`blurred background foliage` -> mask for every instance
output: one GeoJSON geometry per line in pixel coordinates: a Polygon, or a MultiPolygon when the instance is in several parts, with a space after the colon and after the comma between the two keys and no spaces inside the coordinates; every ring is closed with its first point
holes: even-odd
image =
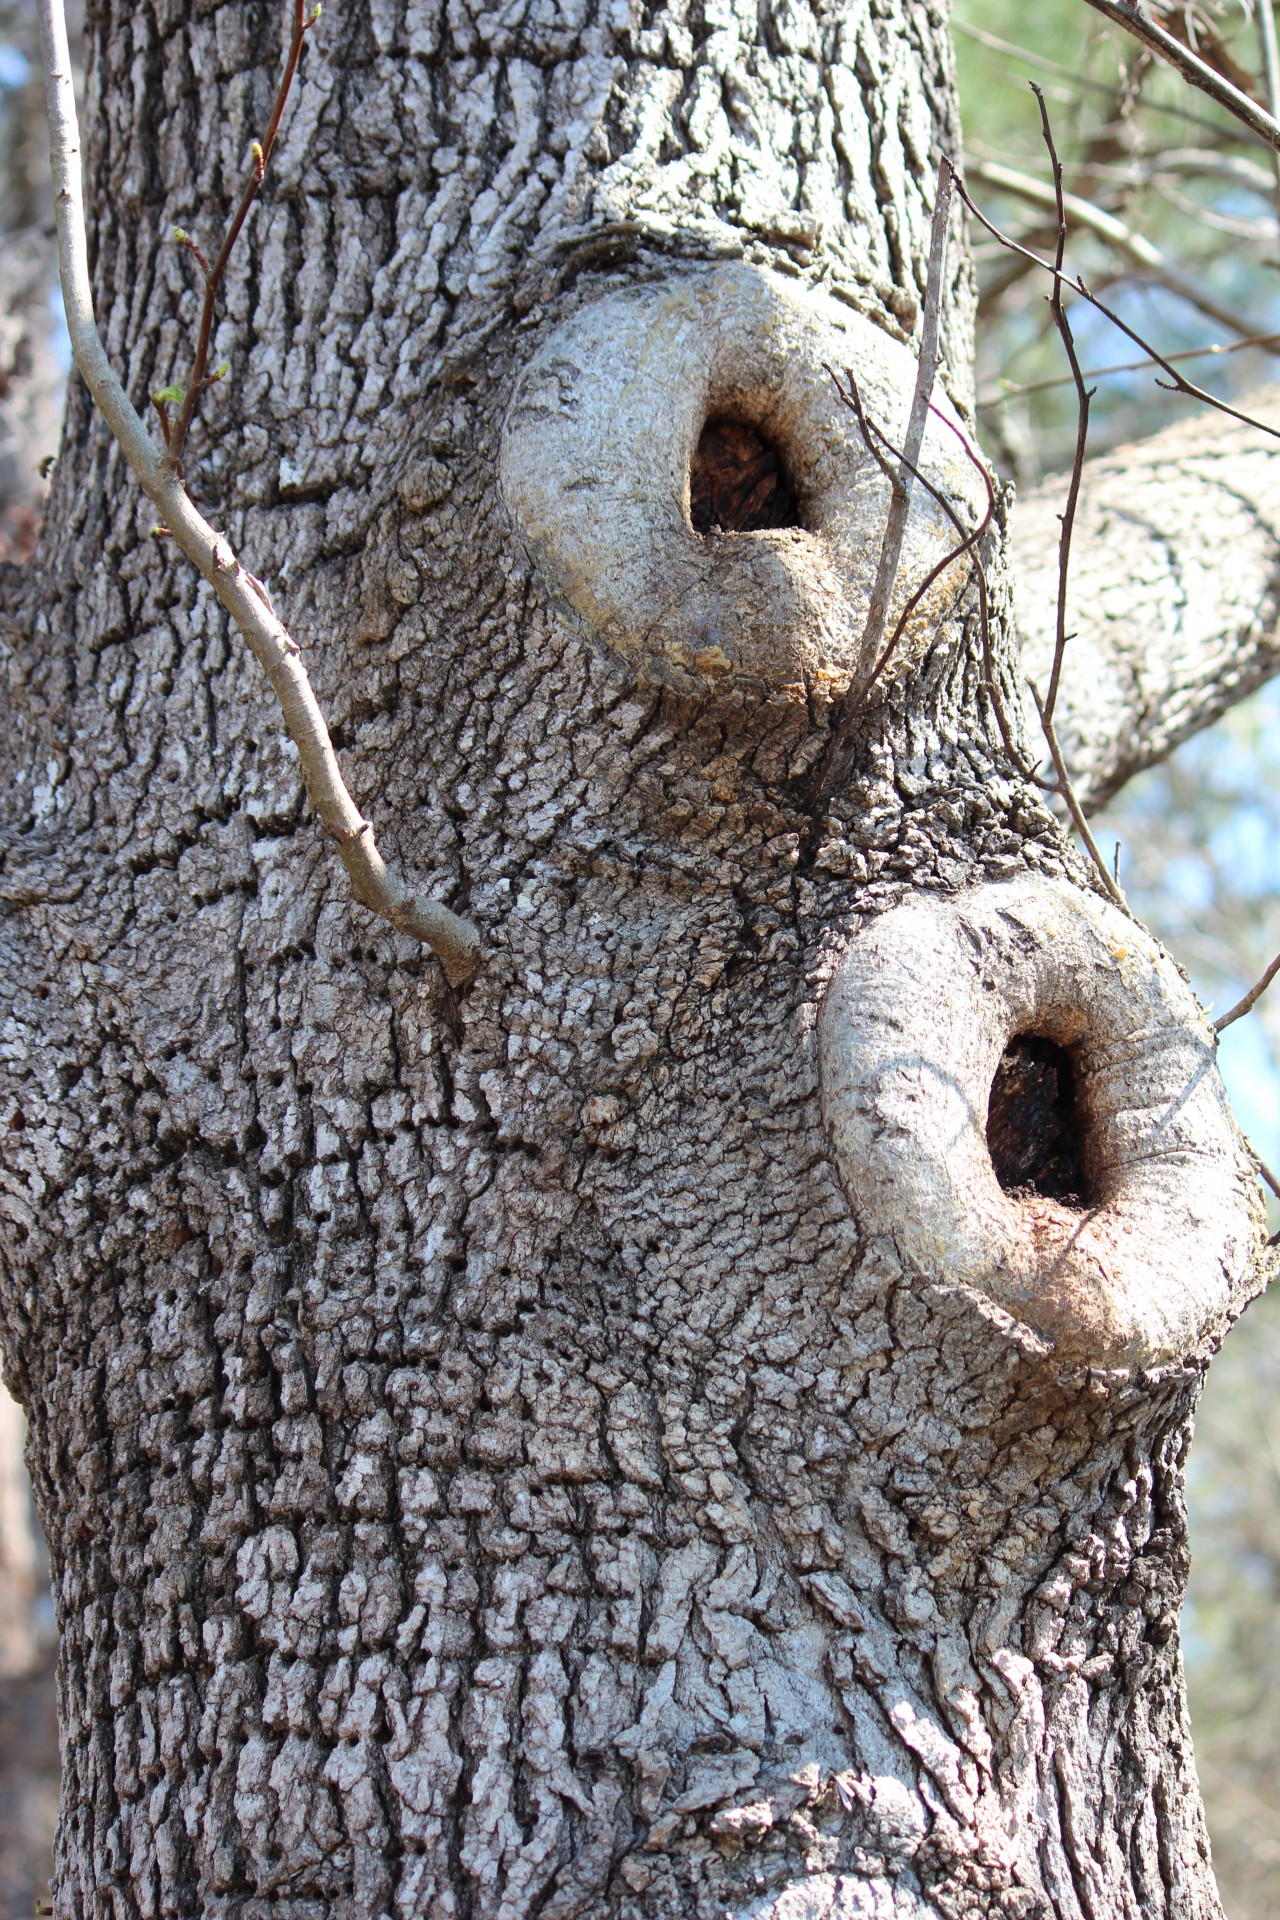
{"type": "MultiPolygon", "coordinates": [[[[1030,80],[1043,88],[1074,204],[1069,263],[1164,353],[1189,353],[1188,376],[1227,396],[1280,376],[1280,177],[1272,157],[1221,111],[1076,0],[953,0],[970,191],[1006,231],[1044,252],[1054,240],[1045,201],[1051,178],[1030,80]]],[[[1197,1746],[1224,1902],[1231,1920],[1269,1920],[1280,1911],[1280,1293],[1252,1307],[1211,1371],[1189,1469],[1194,1567],[1183,1632],[1197,1746]]],[[[1239,996],[1280,948],[1280,683],[1276,683],[1132,784],[1094,825],[1104,846],[1122,842],[1121,876],[1133,905],[1188,971],[1203,1001],[1222,1010],[1239,996]]],[[[45,493],[37,463],[55,451],[65,353],[55,294],[33,0],[0,0],[0,561],[22,562],[33,545],[45,493]]],[[[1046,304],[1047,281],[975,234],[980,291],[978,392],[983,443],[1004,473],[1024,489],[1069,465],[1075,406],[1046,304]]],[[[47,1888],[56,1757],[47,1633],[36,1616],[28,1632],[0,1633],[0,1920],[25,1920],[47,1888]]],[[[1099,371],[1090,444],[1098,451],[1158,429],[1190,404],[1160,391],[1130,344],[1078,300],[1071,312],[1085,368],[1099,371]]],[[[1280,981],[1255,1012],[1224,1035],[1222,1064],[1240,1119],[1264,1158],[1280,1169],[1280,981]]],[[[1148,1],[1153,14],[1239,85],[1266,102],[1262,0],[1148,1]]],[[[0,1539],[0,1587],[9,1554],[27,1549],[0,1539]]]]}
{"type": "MultiPolygon", "coordinates": [[[[1053,251],[1054,225],[1044,203],[1052,178],[1031,81],[1043,88],[1069,192],[1081,203],[1071,214],[1068,264],[1164,354],[1197,353],[1181,364],[1192,380],[1227,398],[1280,378],[1280,186],[1271,155],[1228,116],[1077,0],[953,0],[969,190],[1003,230],[1043,253],[1053,251]]],[[[1224,1904],[1230,1920],[1272,1920],[1280,1911],[1280,1290],[1253,1305],[1211,1368],[1188,1469],[1193,1567],[1183,1632],[1196,1748],[1224,1904]]],[[[1121,842],[1121,879],[1135,909],[1186,969],[1204,1004],[1224,1011],[1280,950],[1280,680],[1134,781],[1092,825],[1106,853],[1121,842]]],[[[979,421],[985,449],[1021,488],[1067,474],[1075,430],[1075,400],[1046,303],[1047,279],[975,233],[979,287],[979,421]]],[[[1096,372],[1090,445],[1095,452],[1156,431],[1194,403],[1160,390],[1133,345],[1078,299],[1069,308],[1084,368],[1096,372]]],[[[1265,1161],[1280,1169],[1280,981],[1252,1014],[1223,1033],[1220,1060],[1239,1119],[1265,1161]]],[[[1263,104],[1269,104],[1259,1],[1160,5],[1149,12],[1263,104]]]]}

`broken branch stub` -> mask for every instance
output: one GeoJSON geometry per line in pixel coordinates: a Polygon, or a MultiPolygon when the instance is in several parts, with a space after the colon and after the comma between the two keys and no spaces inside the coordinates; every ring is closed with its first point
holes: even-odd
{"type": "MultiPolygon", "coordinates": [[[[694,693],[734,686],[834,700],[870,669],[866,623],[889,500],[889,485],[832,384],[828,367],[855,366],[872,413],[899,434],[916,384],[916,356],[868,320],[817,291],[799,292],[771,271],[735,264],[671,275],[659,283],[609,291],[557,327],[519,378],[504,426],[500,481],[508,508],[552,595],[591,633],[633,666],[641,679],[694,693]],[[794,502],[795,523],[732,531],[707,516],[691,483],[706,428],[725,438],[725,423],[736,423],[775,457],[794,502]]],[[[986,510],[981,482],[943,426],[930,420],[921,461],[930,478],[973,526],[986,510]]],[[[906,524],[896,603],[955,545],[942,509],[916,489],[906,524]]],[[[964,578],[940,577],[913,617],[894,666],[899,675],[918,663],[938,625],[967,589],[964,578]]]]}
{"type": "Polygon", "coordinates": [[[1215,1039],[1190,990],[1150,937],[1106,902],[1062,883],[1031,877],[984,886],[954,900],[924,894],[874,919],[854,938],[832,976],[818,1023],[823,1112],[841,1180],[863,1233],[889,1239],[922,1279],[1014,1316],[1057,1359],[1090,1365],[1142,1367],[1188,1356],[1220,1337],[1254,1289],[1263,1216],[1256,1176],[1232,1118],[1215,1063],[1215,1039]],[[1006,1192],[993,1167],[987,1132],[990,1092],[1007,1049],[1021,1035],[1053,1044],[1070,1064],[1074,1139],[1064,1143],[1081,1169],[1085,1190],[1076,1205],[1034,1188],[1006,1192]]]}

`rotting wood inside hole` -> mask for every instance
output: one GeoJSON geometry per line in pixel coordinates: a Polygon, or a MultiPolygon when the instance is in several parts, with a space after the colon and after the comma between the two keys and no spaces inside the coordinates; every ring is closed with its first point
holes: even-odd
{"type": "Polygon", "coordinates": [[[1035,1194],[1077,1207],[1087,1204],[1081,1153],[1082,1135],[1070,1055],[1064,1048],[1041,1036],[1017,1035],[1009,1042],[997,1068],[989,1099],[987,1143],[996,1177],[1003,1190],[1016,1195],[1035,1194]]]}
{"type": "Polygon", "coordinates": [[[716,416],[706,422],[694,454],[690,474],[690,520],[695,531],[704,534],[716,531],[739,533],[801,526],[797,500],[780,453],[756,428],[733,418],[716,416]]]}

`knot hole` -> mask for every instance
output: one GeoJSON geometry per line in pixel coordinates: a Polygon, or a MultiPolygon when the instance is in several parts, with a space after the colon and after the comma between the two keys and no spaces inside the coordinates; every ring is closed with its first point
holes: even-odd
{"type": "Polygon", "coordinates": [[[695,531],[704,535],[713,532],[743,533],[801,526],[796,494],[781,454],[758,428],[728,416],[714,416],[705,424],[692,460],[690,475],[690,520],[695,531]]]}
{"type": "Polygon", "coordinates": [[[1010,1040],[998,1065],[990,1092],[986,1135],[993,1168],[1002,1190],[1015,1196],[1038,1195],[1080,1208],[1087,1203],[1082,1151],[1082,1130],[1070,1053],[1052,1040],[1036,1035],[1017,1035],[1010,1040]]]}

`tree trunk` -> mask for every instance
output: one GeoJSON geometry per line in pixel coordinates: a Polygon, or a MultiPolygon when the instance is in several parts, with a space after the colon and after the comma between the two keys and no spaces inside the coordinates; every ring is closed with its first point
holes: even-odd
{"type": "MultiPolygon", "coordinates": [[[[9,574],[2,943],[4,1333],[55,1569],[65,1765],[56,1894],[60,1916],[853,1917],[1218,1915],[1187,1727],[1176,1626],[1187,1561],[1180,1471],[1204,1360],[1263,1276],[1257,1184],[1224,1105],[1207,1026],[1175,970],[1094,885],[1000,742],[971,577],[956,566],[934,583],[871,692],[866,615],[890,490],[824,368],[853,368],[871,416],[900,436],[913,383],[938,156],[958,146],[946,20],[933,0],[516,16],[379,0],[326,15],[306,53],[274,180],[231,269],[189,482],[300,634],[358,802],[409,868],[480,925],[486,957],[467,988],[352,902],[311,818],[260,677],[191,573],[173,557],[77,386],[38,559],[9,574]]],[[[262,6],[179,13],[114,3],[89,18],[91,238],[104,335],[136,399],[183,373],[196,297],[172,225],[212,239],[269,109],[283,20],[262,6]]],[[[957,240],[942,287],[943,384],[961,420],[970,394],[970,273],[957,240]]],[[[984,490],[946,423],[930,426],[923,464],[972,525],[984,490]]],[[[956,535],[917,489],[891,615],[956,535]]],[[[1001,520],[988,541],[995,669],[1017,707],[1001,520]]]]}

